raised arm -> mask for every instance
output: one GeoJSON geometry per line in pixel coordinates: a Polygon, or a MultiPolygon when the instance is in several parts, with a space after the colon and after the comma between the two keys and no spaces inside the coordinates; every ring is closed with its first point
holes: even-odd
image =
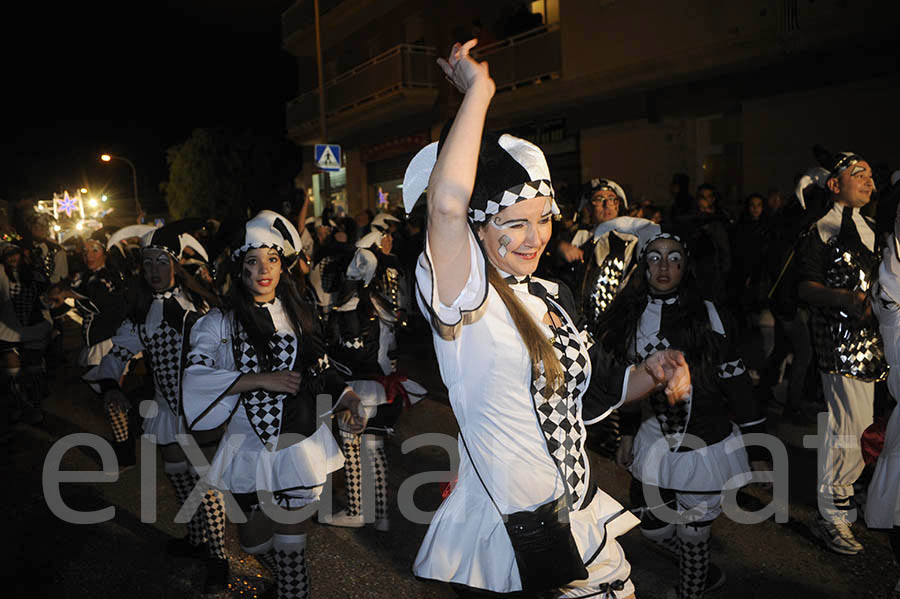
{"type": "Polygon", "coordinates": [[[466,44],[453,46],[448,60],[439,58],[438,62],[450,82],[465,95],[436,162],[430,178],[427,197],[428,205],[428,240],[440,301],[447,305],[451,305],[466,284],[471,266],[469,253],[467,213],[476,175],[478,157],[486,113],[495,90],[494,82],[489,76],[487,63],[478,63],[469,56],[469,50],[476,45],[477,40],[470,40],[466,44]]]}

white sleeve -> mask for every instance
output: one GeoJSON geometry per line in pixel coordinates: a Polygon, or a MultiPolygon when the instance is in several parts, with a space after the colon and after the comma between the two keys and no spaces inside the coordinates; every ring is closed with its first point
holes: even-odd
{"type": "Polygon", "coordinates": [[[470,228],[468,234],[470,258],[470,270],[468,279],[459,294],[449,306],[441,302],[438,295],[429,243],[426,238],[425,251],[420,255],[416,269],[417,298],[420,308],[435,330],[443,339],[451,340],[457,337],[462,326],[476,321],[481,315],[486,304],[488,288],[485,257],[470,228]]]}
{"type": "Polygon", "coordinates": [[[102,359],[100,364],[90,369],[82,378],[96,393],[100,393],[104,390],[101,381],[113,381],[117,384],[124,373],[130,361],[144,350],[136,325],[127,319],[122,324],[111,339],[113,347],[102,359]]]}
{"type": "Polygon", "coordinates": [[[183,407],[188,425],[191,429],[202,430],[211,430],[221,425],[229,419],[240,399],[240,394],[229,394],[230,389],[241,375],[236,369],[232,352],[232,334],[229,319],[219,309],[215,309],[199,319],[192,329],[190,340],[191,348],[183,378],[183,407]]]}

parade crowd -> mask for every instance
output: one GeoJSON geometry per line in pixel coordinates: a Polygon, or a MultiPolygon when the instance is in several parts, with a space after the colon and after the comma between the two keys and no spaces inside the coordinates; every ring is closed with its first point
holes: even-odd
{"type": "Polygon", "coordinates": [[[494,87],[486,66],[469,57],[473,42],[457,45],[439,67],[463,96],[457,115],[436,141],[414,156],[405,175],[402,207],[344,217],[328,207],[316,217],[307,198],[285,214],[266,209],[240,223],[190,219],[166,224],[100,228],[68,251],[52,240],[50,218],[28,210],[14,213],[10,241],[0,246],[0,381],[3,391],[2,439],[16,423],[40,426],[49,363],[75,360],[104,411],[119,469],[134,468],[140,435],[157,446],[177,501],[197,503],[185,536],[166,543],[167,554],[205,560],[204,593],[224,590],[229,580],[224,494],[229,493],[240,507],[239,546],[274,575],[269,597],[309,597],[308,542],[303,524],[279,513],[304,514],[324,525],[391,531],[386,442],[396,422],[429,391],[397,368],[398,344],[412,336],[430,336],[459,432],[460,465],[411,566],[416,577],[448,583],[460,597],[635,597],[630,564],[616,538],[634,528],[680,565],[669,596],[696,599],[726,584],[709,548],[712,524],[723,512],[723,496],[771,469],[772,456],[761,446],[743,443],[744,434],[775,432],[774,418],[800,426],[812,425],[820,411],[829,415],[818,445],[818,515],[809,527],[825,549],[850,556],[863,551],[852,527],[886,529],[900,561],[900,421],[893,397],[900,397],[900,221],[897,217],[900,172],[884,178],[860,155],[817,147],[797,170],[794,189],[748,194],[737,215],[725,208],[719,189],[707,182],[693,189],[686,174],[673,175],[668,206],[632,202],[610,173],[596,173],[577,190],[556,184],[541,149],[525,139],[483,129],[494,87]],[[588,454],[588,436],[594,449],[632,473],[631,505],[624,507],[607,492],[588,454]],[[135,430],[137,401],[123,390],[123,381],[138,369],[152,382],[152,397],[135,430]],[[346,491],[340,511],[320,504],[328,476],[343,469],[346,491]],[[79,356],[63,356],[64,318],[81,324],[79,356]],[[364,518],[362,480],[374,484],[374,520],[364,518]],[[201,449],[209,465],[196,466],[187,454],[191,444],[201,449]]]}

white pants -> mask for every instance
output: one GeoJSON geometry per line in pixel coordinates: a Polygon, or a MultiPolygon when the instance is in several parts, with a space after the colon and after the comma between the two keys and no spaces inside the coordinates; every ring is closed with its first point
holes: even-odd
{"type": "Polygon", "coordinates": [[[860,444],[861,437],[865,429],[873,422],[874,400],[874,384],[835,374],[821,373],[824,396],[828,407],[828,418],[826,430],[821,432],[818,450],[818,493],[824,497],[839,498],[847,498],[853,496],[853,484],[863,471],[864,465],[860,444]]]}

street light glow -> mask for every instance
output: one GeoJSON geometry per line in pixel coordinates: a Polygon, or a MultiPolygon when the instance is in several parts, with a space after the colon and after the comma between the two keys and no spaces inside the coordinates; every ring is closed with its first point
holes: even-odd
{"type": "Polygon", "coordinates": [[[79,231],[83,230],[83,221],[76,223],[76,229],[79,231]]]}
{"type": "Polygon", "coordinates": [[[57,224],[53,226],[54,231],[57,232],[61,231],[61,226],[57,224]]]}
{"type": "Polygon", "coordinates": [[[80,193],[85,194],[89,191],[85,188],[83,186],[80,190],[80,193]]]}
{"type": "Polygon", "coordinates": [[[91,198],[88,203],[91,208],[96,208],[98,205],[98,203],[96,199],[95,198],[91,198]]]}
{"type": "Polygon", "coordinates": [[[101,195],[101,200],[102,202],[106,202],[108,200],[108,196],[106,194],[102,194],[104,195],[101,195]]]}
{"type": "Polygon", "coordinates": [[[100,157],[101,160],[105,162],[110,162],[111,158],[112,157],[108,154],[102,154],[100,157]]]}

